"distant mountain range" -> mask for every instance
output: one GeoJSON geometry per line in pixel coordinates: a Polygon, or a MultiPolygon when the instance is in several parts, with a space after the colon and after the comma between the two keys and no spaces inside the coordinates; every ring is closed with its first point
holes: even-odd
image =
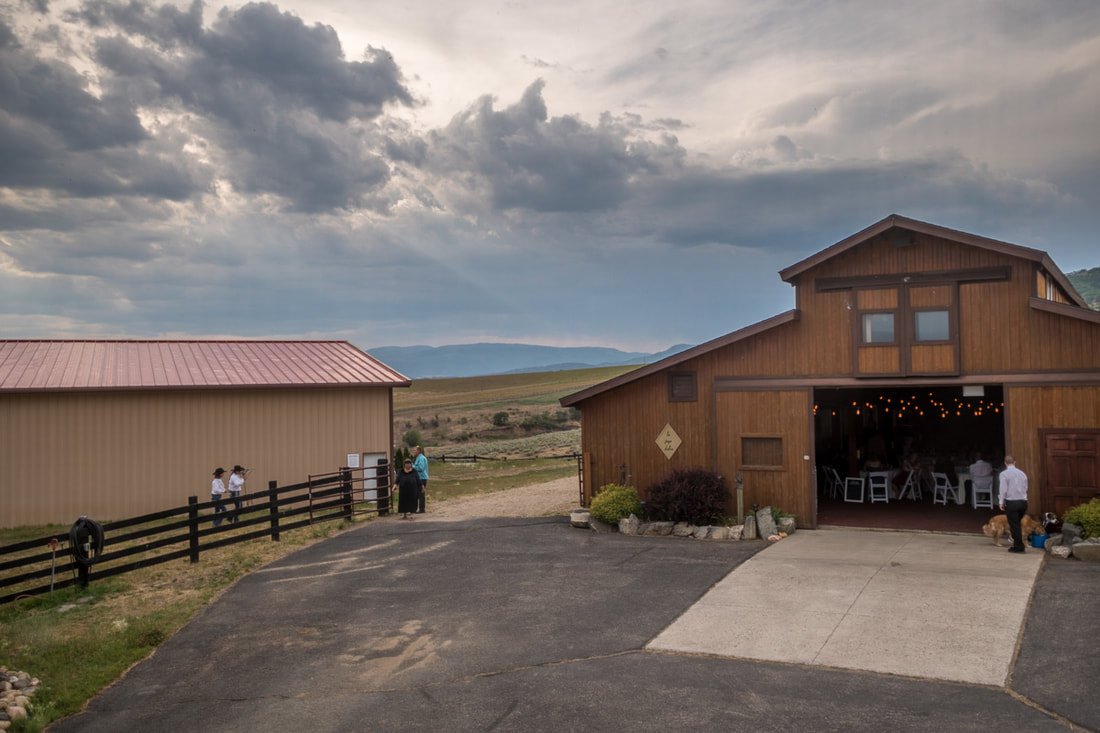
{"type": "Polygon", "coordinates": [[[612,348],[594,347],[558,347],[522,344],[489,343],[438,346],[386,346],[367,349],[371,355],[410,378],[481,376],[497,374],[568,370],[604,366],[612,366],[651,363],[689,348],[689,344],[680,344],[658,353],[627,352],[612,348]]]}

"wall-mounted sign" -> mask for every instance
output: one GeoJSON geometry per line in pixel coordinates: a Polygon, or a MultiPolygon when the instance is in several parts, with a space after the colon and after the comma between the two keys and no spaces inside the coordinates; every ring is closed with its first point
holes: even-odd
{"type": "Polygon", "coordinates": [[[665,428],[661,431],[656,440],[657,445],[666,456],[669,460],[677,450],[682,442],[679,436],[673,429],[670,424],[666,424],[665,428]]]}

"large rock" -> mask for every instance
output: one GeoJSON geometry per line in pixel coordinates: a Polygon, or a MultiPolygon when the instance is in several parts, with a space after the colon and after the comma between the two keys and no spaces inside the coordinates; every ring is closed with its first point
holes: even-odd
{"type": "Polygon", "coordinates": [[[1050,554],[1055,557],[1066,558],[1070,557],[1071,549],[1069,546],[1061,545],[1050,547],[1050,554]]]}
{"type": "Polygon", "coordinates": [[[619,532],[626,535],[634,535],[639,534],[640,521],[636,515],[631,514],[626,518],[620,519],[619,524],[619,532]]]}
{"type": "Polygon", "coordinates": [[[1073,545],[1072,550],[1072,555],[1082,561],[1092,563],[1100,563],[1100,540],[1090,539],[1073,545]]]}
{"type": "Polygon", "coordinates": [[[1068,545],[1072,545],[1075,539],[1081,539],[1083,532],[1080,526],[1068,522],[1063,524],[1062,533],[1063,544],[1068,545]]]}
{"type": "Polygon", "coordinates": [[[771,512],[771,506],[760,508],[756,513],[756,529],[760,537],[768,537],[777,533],[777,528],[771,512]]]}
{"type": "Polygon", "coordinates": [[[1044,548],[1049,551],[1056,546],[1061,546],[1063,543],[1061,534],[1054,535],[1050,535],[1047,539],[1044,544],[1044,548]]]}
{"type": "Polygon", "coordinates": [[[576,509],[571,511],[570,516],[570,522],[573,527],[582,528],[589,528],[590,514],[588,510],[584,509],[576,509]]]}
{"type": "Polygon", "coordinates": [[[747,540],[753,540],[757,538],[757,531],[755,518],[754,514],[751,513],[746,516],[744,525],[743,538],[747,540]]]}
{"type": "Polygon", "coordinates": [[[674,524],[675,523],[668,521],[649,522],[645,527],[644,534],[652,536],[667,536],[671,534],[674,524]]]}
{"type": "Polygon", "coordinates": [[[742,523],[741,525],[735,525],[729,528],[729,539],[737,541],[742,539],[744,533],[745,527],[742,523]]]}
{"type": "Polygon", "coordinates": [[[729,539],[730,531],[730,527],[721,526],[712,527],[709,535],[709,539],[718,540],[724,540],[729,539]]]}
{"type": "Polygon", "coordinates": [[[687,522],[677,522],[673,525],[672,534],[673,536],[682,537],[692,536],[695,528],[687,522]]]}
{"type": "Polygon", "coordinates": [[[786,516],[780,518],[777,526],[779,531],[789,535],[795,532],[797,524],[796,522],[796,518],[792,516],[786,516]]]}
{"type": "Polygon", "coordinates": [[[710,536],[712,529],[709,525],[703,525],[701,526],[697,526],[693,528],[692,536],[697,539],[705,539],[710,536]]]}

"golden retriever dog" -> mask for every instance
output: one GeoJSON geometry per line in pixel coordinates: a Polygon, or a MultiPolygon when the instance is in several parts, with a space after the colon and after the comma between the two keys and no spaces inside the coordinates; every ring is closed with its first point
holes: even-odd
{"type": "MultiPolygon", "coordinates": [[[[1002,536],[1011,538],[1007,517],[1004,513],[991,518],[989,522],[982,527],[983,534],[988,537],[992,537],[996,546],[1001,547],[1000,540],[1002,536]]],[[[1034,532],[1042,532],[1042,525],[1025,513],[1021,520],[1022,537],[1026,544],[1028,536],[1034,532]]]]}

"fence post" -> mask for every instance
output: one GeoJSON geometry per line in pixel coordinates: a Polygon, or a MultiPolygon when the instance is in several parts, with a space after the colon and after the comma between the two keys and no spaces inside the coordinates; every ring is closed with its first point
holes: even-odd
{"type": "Polygon", "coordinates": [[[387,516],[390,509],[390,503],[391,497],[390,492],[391,486],[389,462],[380,460],[376,467],[375,474],[375,480],[376,486],[380,480],[384,483],[383,487],[378,487],[377,500],[377,504],[378,516],[387,516]]]}
{"type": "Polygon", "coordinates": [[[346,468],[341,470],[341,485],[343,509],[342,514],[346,519],[351,519],[353,506],[352,503],[352,493],[351,472],[346,468]]]}
{"type": "Polygon", "coordinates": [[[276,480],[270,480],[268,486],[268,500],[270,520],[270,532],[272,541],[280,541],[279,522],[279,513],[277,503],[276,504],[278,493],[276,480]]]}
{"type": "Polygon", "coordinates": [[[190,563],[194,564],[199,561],[199,548],[197,496],[189,496],[188,501],[189,553],[190,563]]]}

